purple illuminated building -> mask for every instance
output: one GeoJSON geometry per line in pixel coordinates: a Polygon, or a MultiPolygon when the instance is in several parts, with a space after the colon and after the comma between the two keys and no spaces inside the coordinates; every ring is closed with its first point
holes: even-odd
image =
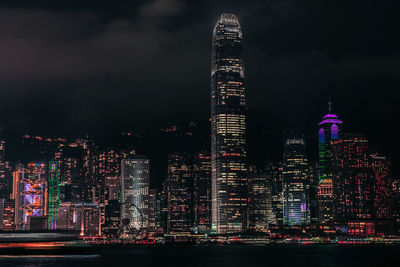
{"type": "Polygon", "coordinates": [[[331,105],[331,101],[329,101],[329,113],[323,117],[323,120],[318,124],[319,128],[318,132],[319,146],[319,178],[317,182],[318,191],[317,195],[318,201],[318,218],[320,223],[324,224],[333,222],[333,183],[332,156],[331,142],[341,139],[342,126],[343,122],[339,120],[338,116],[332,113],[331,105]]]}

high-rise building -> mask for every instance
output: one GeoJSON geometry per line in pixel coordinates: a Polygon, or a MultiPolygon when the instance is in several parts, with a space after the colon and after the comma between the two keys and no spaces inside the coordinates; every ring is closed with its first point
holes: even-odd
{"type": "Polygon", "coordinates": [[[391,204],[392,217],[395,223],[395,224],[397,231],[396,233],[400,233],[400,181],[398,178],[397,180],[393,180],[391,188],[392,191],[391,204]]]}
{"type": "Polygon", "coordinates": [[[15,201],[12,199],[0,199],[0,230],[7,231],[13,231],[15,227],[15,201]]]}
{"type": "MultiPolygon", "coordinates": [[[[5,152],[5,141],[1,139],[1,136],[0,139],[0,198],[9,198],[9,193],[10,195],[9,188],[9,183],[6,176],[6,171],[5,152]]],[[[1,130],[0,128],[0,134],[1,132],[2,128],[1,130]]]]}
{"type": "Polygon", "coordinates": [[[106,201],[105,196],[105,192],[110,188],[106,188],[106,181],[108,177],[118,177],[120,168],[120,158],[119,154],[115,151],[111,149],[103,151],[97,152],[94,156],[94,161],[93,168],[95,180],[92,188],[93,202],[103,203],[106,201]]]}
{"type": "Polygon", "coordinates": [[[166,233],[167,231],[168,205],[168,190],[167,192],[168,176],[162,184],[162,189],[157,194],[156,216],[156,218],[157,232],[162,233],[166,233]]]}
{"type": "Polygon", "coordinates": [[[58,162],[56,161],[51,161],[49,162],[48,179],[47,183],[48,187],[48,215],[48,224],[49,230],[56,230],[57,226],[57,216],[58,208],[61,202],[60,200],[59,179],[59,171],[58,162]]]}
{"type": "Polygon", "coordinates": [[[26,229],[29,217],[36,216],[45,216],[47,213],[47,180],[45,176],[45,164],[37,163],[28,163],[25,169],[23,166],[18,166],[13,175],[13,192],[12,196],[15,202],[16,217],[15,215],[17,229],[22,230],[26,229]]]}
{"type": "Polygon", "coordinates": [[[372,177],[373,189],[373,195],[372,199],[374,204],[374,217],[377,219],[388,219],[391,217],[391,213],[390,209],[392,192],[391,166],[391,162],[387,157],[376,155],[371,155],[371,159],[372,177]]]}
{"type": "Polygon", "coordinates": [[[157,190],[155,189],[150,189],[149,192],[149,217],[148,222],[149,220],[148,227],[148,231],[152,233],[155,233],[157,229],[156,220],[157,201],[157,190]]]}
{"type": "Polygon", "coordinates": [[[211,225],[211,158],[208,152],[202,152],[194,155],[193,174],[194,172],[194,189],[193,193],[194,207],[194,226],[198,232],[205,232],[209,230],[211,225]]]}
{"type": "Polygon", "coordinates": [[[318,164],[319,170],[319,179],[316,179],[318,206],[318,214],[319,222],[323,224],[332,223],[334,219],[333,208],[334,195],[333,194],[333,174],[332,159],[333,157],[331,143],[334,141],[341,139],[342,133],[342,126],[343,122],[339,120],[338,116],[332,113],[331,105],[331,101],[329,101],[329,110],[328,114],[324,116],[322,121],[319,124],[318,138],[319,142],[319,159],[318,164]]]}
{"type": "Polygon", "coordinates": [[[283,194],[282,181],[283,183],[282,174],[282,162],[273,163],[269,161],[266,168],[267,173],[271,178],[271,199],[272,197],[271,204],[272,208],[273,220],[271,224],[279,226],[283,226],[283,194]]]}
{"type": "Polygon", "coordinates": [[[232,14],[222,14],[215,26],[213,33],[211,64],[211,151],[212,173],[212,228],[217,233],[239,232],[245,230],[247,225],[247,189],[246,146],[245,132],[246,128],[245,113],[245,80],[243,58],[242,31],[237,17],[232,14]]]}
{"type": "Polygon", "coordinates": [[[297,225],[306,225],[310,223],[309,192],[309,165],[305,151],[305,143],[303,139],[291,138],[286,141],[284,149],[283,164],[283,221],[284,225],[292,226],[297,225]]]}
{"type": "Polygon", "coordinates": [[[274,223],[274,218],[272,210],[271,181],[270,176],[257,170],[255,167],[251,167],[249,173],[249,180],[248,184],[249,192],[249,228],[256,231],[266,232],[268,229],[268,225],[274,223]]]}
{"type": "Polygon", "coordinates": [[[102,226],[102,232],[104,236],[109,237],[118,237],[118,233],[120,228],[121,217],[120,210],[120,204],[118,200],[114,199],[115,200],[108,200],[105,205],[105,216],[104,223],[102,226]]]}
{"type": "Polygon", "coordinates": [[[332,142],[332,147],[334,158],[333,163],[333,167],[335,175],[333,179],[334,183],[334,199],[335,221],[341,221],[367,219],[371,219],[373,211],[372,194],[372,188],[370,171],[368,141],[363,135],[357,134],[346,134],[343,138],[332,142]]]}
{"type": "Polygon", "coordinates": [[[120,184],[121,184],[120,180],[120,176],[107,176],[105,179],[106,197],[105,195],[106,201],[114,200],[118,199],[118,195],[120,191],[120,184]]]}
{"type": "Polygon", "coordinates": [[[139,155],[133,155],[128,158],[121,161],[121,219],[129,219],[130,227],[139,230],[144,230],[148,228],[149,210],[149,191],[150,169],[150,162],[147,157],[139,155]]]}
{"type": "Polygon", "coordinates": [[[168,197],[167,231],[168,233],[183,232],[190,232],[193,227],[193,214],[192,210],[193,204],[192,199],[193,177],[192,165],[190,155],[185,153],[172,153],[168,155],[167,193],[168,197]]]}

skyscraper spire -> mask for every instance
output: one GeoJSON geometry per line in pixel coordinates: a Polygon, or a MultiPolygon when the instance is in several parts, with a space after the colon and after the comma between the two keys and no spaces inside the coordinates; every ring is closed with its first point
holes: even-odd
{"type": "Polygon", "coordinates": [[[328,108],[329,113],[328,111],[329,115],[332,111],[332,104],[331,97],[329,94],[328,108]]]}

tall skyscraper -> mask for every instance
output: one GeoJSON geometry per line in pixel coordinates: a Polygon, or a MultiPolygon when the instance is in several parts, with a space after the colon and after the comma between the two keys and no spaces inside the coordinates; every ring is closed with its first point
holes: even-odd
{"type": "Polygon", "coordinates": [[[269,162],[266,167],[267,173],[271,178],[271,195],[272,201],[271,203],[272,207],[273,219],[272,224],[274,225],[283,226],[283,204],[282,175],[282,162],[273,163],[269,162]]]}
{"type": "Polygon", "coordinates": [[[274,218],[272,210],[271,182],[271,176],[259,171],[254,167],[250,167],[248,187],[249,195],[249,228],[256,231],[266,232],[268,229],[268,225],[274,223],[274,218]]]}
{"type": "Polygon", "coordinates": [[[284,147],[283,166],[283,219],[284,225],[292,226],[297,225],[305,225],[310,223],[309,178],[309,165],[305,151],[305,144],[303,139],[292,138],[287,140],[284,147]]]}
{"type": "Polygon", "coordinates": [[[157,229],[156,224],[156,219],[157,201],[157,190],[155,189],[150,189],[149,192],[149,216],[148,231],[154,233],[155,233],[157,229]]]}
{"type": "Polygon", "coordinates": [[[47,189],[46,191],[47,183],[45,173],[45,164],[37,163],[28,163],[25,169],[22,165],[17,166],[17,170],[13,174],[13,192],[12,197],[15,201],[15,225],[18,230],[25,230],[31,217],[37,216],[41,217],[47,215],[47,189]]]}
{"type": "Polygon", "coordinates": [[[149,204],[149,188],[150,166],[149,160],[146,156],[134,155],[121,161],[121,215],[122,219],[129,219],[130,227],[136,229],[143,230],[148,228],[149,204]]]}
{"type": "Polygon", "coordinates": [[[339,120],[338,116],[332,113],[331,105],[331,101],[329,101],[329,110],[328,114],[324,116],[322,121],[319,124],[318,138],[319,142],[319,159],[318,163],[319,171],[319,179],[316,180],[317,186],[318,212],[319,223],[325,224],[333,222],[334,217],[333,210],[333,202],[334,198],[333,191],[333,186],[332,151],[331,142],[341,139],[342,133],[342,126],[343,122],[339,120]]]}
{"type": "Polygon", "coordinates": [[[373,192],[374,214],[375,219],[390,219],[391,215],[390,205],[392,193],[391,165],[390,161],[387,157],[381,156],[375,154],[370,156],[372,173],[373,192]]]}
{"type": "Polygon", "coordinates": [[[194,197],[193,195],[194,203],[194,225],[199,232],[204,232],[210,229],[211,221],[211,158],[209,153],[203,152],[201,153],[197,153],[194,157],[193,171],[194,175],[194,191],[193,189],[194,197]]]}
{"type": "MultiPolygon", "coordinates": [[[[0,198],[9,198],[9,193],[10,195],[9,188],[9,182],[6,178],[6,171],[5,152],[5,141],[3,141],[0,135],[0,198]]],[[[2,130],[3,129],[0,129],[0,134],[2,130]]]]}
{"type": "Polygon", "coordinates": [[[49,230],[56,230],[57,226],[57,216],[58,208],[61,202],[60,201],[59,178],[59,171],[58,162],[56,161],[51,161],[49,162],[48,179],[47,183],[48,187],[48,224],[49,230]]]}
{"type": "Polygon", "coordinates": [[[373,210],[372,195],[372,188],[369,161],[368,141],[363,135],[357,134],[346,134],[343,138],[332,142],[332,148],[334,157],[333,162],[333,166],[335,175],[334,179],[334,193],[335,199],[334,203],[335,213],[335,221],[342,221],[366,219],[371,219],[373,210]]]}
{"type": "Polygon", "coordinates": [[[245,94],[244,79],[245,81],[243,58],[242,33],[240,25],[236,16],[232,14],[222,14],[214,28],[211,61],[211,147],[212,177],[212,228],[217,233],[239,232],[245,230],[247,225],[247,203],[246,146],[245,132],[246,128],[245,115],[245,94]]]}
{"type": "Polygon", "coordinates": [[[171,153],[168,157],[167,191],[168,197],[167,231],[168,233],[179,232],[190,232],[193,226],[193,215],[192,211],[193,203],[192,199],[193,177],[193,173],[189,155],[184,153],[171,153]]]}

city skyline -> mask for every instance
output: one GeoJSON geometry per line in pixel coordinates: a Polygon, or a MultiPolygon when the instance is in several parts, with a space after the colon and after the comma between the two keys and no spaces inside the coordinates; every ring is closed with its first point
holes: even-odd
{"type": "MultiPolygon", "coordinates": [[[[237,14],[246,32],[246,50],[245,57],[247,84],[247,106],[249,111],[258,112],[260,117],[274,130],[299,130],[309,136],[314,133],[315,121],[325,112],[328,95],[332,96],[334,108],[353,131],[367,133],[370,141],[387,154],[394,154],[399,145],[388,140],[395,139],[396,125],[391,122],[399,113],[395,99],[387,96],[394,95],[398,86],[397,54],[398,42],[391,34],[398,19],[394,13],[395,9],[381,3],[375,9],[369,0],[363,3],[363,12],[358,12],[358,5],[351,3],[344,9],[331,3],[319,5],[286,1],[280,4],[267,1],[203,1],[197,4],[176,0],[138,1],[110,6],[97,2],[95,6],[82,3],[50,4],[46,1],[2,3],[0,7],[2,14],[1,40],[4,47],[2,69],[0,108],[0,125],[10,130],[23,134],[75,137],[90,135],[100,139],[108,139],[109,135],[117,132],[167,126],[179,120],[207,121],[209,117],[208,103],[209,99],[208,81],[209,51],[211,44],[210,30],[222,12],[231,12],[237,14]],[[151,97],[152,105],[143,104],[151,97]],[[130,116],[144,112],[146,116],[130,116]],[[165,65],[174,62],[174,68],[165,65]],[[179,70],[184,70],[184,75],[179,75],[179,70]],[[154,64],[155,59],[163,64],[154,64]],[[335,16],[343,13],[340,19],[335,16]]],[[[394,161],[399,162],[399,156],[393,155],[394,161]]]]}
{"type": "MultiPolygon", "coordinates": [[[[312,9],[309,3],[262,1],[253,0],[253,5],[239,1],[218,14],[212,28],[203,26],[209,20],[190,12],[205,10],[184,0],[148,0],[140,3],[121,5],[135,8],[135,17],[116,10],[107,11],[101,6],[95,11],[80,4],[67,7],[54,5],[34,14],[47,20],[62,11],[66,24],[53,26],[67,31],[61,35],[44,31],[29,48],[15,63],[25,76],[21,63],[46,45],[47,51],[72,52],[67,61],[60,55],[51,59],[54,65],[47,81],[40,76],[50,70],[45,57],[33,63],[35,79],[27,77],[12,83],[13,64],[0,77],[0,86],[10,84],[19,89],[20,112],[4,112],[5,124],[0,129],[0,248],[29,248],[28,241],[38,246],[92,249],[96,247],[185,244],[209,245],[340,244],[400,244],[400,150],[396,134],[398,108],[393,97],[384,96],[397,82],[397,68],[387,72],[372,70],[366,59],[373,56],[382,60],[396,50],[380,54],[350,42],[345,49],[335,38],[347,35],[343,27],[342,32],[316,25],[311,32],[303,31],[309,20],[304,18],[302,27],[284,21],[332,6],[328,3],[312,9]],[[22,92],[29,87],[40,86],[56,86],[48,97],[22,92]],[[86,25],[78,30],[68,23],[70,14],[76,14],[76,22],[86,25]],[[271,13],[281,12],[270,21],[259,20],[256,15],[271,13]],[[205,74],[201,49],[208,50],[208,68],[205,74]],[[116,52],[130,44],[133,53],[124,54],[116,52]],[[195,20],[196,30],[181,36],[183,29],[188,30],[195,20]],[[94,16],[99,28],[94,33],[90,23],[94,16]],[[93,15],[82,22],[79,11],[93,15]],[[206,104],[198,94],[200,89],[209,99],[206,104]],[[82,48],[86,51],[82,59],[75,58],[82,48]],[[275,33],[291,25],[294,31],[275,33]],[[355,70],[355,57],[363,67],[355,70]],[[203,88],[203,80],[208,81],[207,94],[203,88]],[[273,20],[281,21],[280,28],[274,25],[273,20]],[[59,131],[60,124],[65,128],[64,135],[59,131]],[[73,116],[64,112],[72,107],[73,116]],[[176,46],[180,46],[181,54],[175,52],[176,46]],[[201,35],[207,29],[209,38],[201,35]],[[286,55],[283,61],[273,59],[286,55]],[[76,88],[80,94],[72,97],[76,88]],[[33,107],[33,114],[25,115],[33,107]],[[373,87],[379,84],[387,89],[373,87]],[[106,91],[111,85],[113,93],[106,91]]],[[[5,4],[5,15],[23,10],[31,13],[40,2],[32,6],[5,4]]],[[[20,30],[20,24],[14,28],[0,27],[0,44],[5,35],[13,41],[13,30],[20,30]]],[[[4,100],[0,97],[0,111],[14,102],[1,106],[15,91],[3,90],[4,100]]],[[[324,27],[331,25],[326,18],[318,17],[324,27]]],[[[10,58],[21,48],[10,46],[10,58]]],[[[357,32],[357,41],[363,40],[363,32],[357,32]]],[[[26,41],[30,43],[30,35],[22,31],[26,41]]]]}

